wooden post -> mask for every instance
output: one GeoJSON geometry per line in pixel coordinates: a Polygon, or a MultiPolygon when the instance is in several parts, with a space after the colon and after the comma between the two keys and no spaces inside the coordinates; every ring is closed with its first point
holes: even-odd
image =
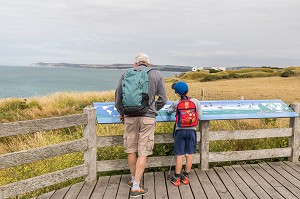
{"type": "MultiPolygon", "coordinates": [[[[289,147],[293,148],[292,149],[292,154],[290,158],[289,156],[289,161],[295,162],[299,162],[300,148],[299,149],[300,131],[300,117],[295,117],[297,118],[290,118],[290,126],[292,129],[292,135],[289,141],[289,147]]],[[[300,112],[300,104],[298,103],[294,103],[289,106],[295,111],[295,112],[299,114],[300,112]]]]}
{"type": "Polygon", "coordinates": [[[97,150],[96,139],[96,110],[95,108],[91,106],[87,106],[84,110],[83,112],[88,116],[88,122],[84,127],[84,138],[87,139],[87,149],[84,153],[84,163],[87,165],[88,169],[88,174],[85,178],[85,181],[91,182],[95,182],[97,179],[96,159],[97,150]]]}
{"type": "Polygon", "coordinates": [[[204,88],[202,88],[201,93],[201,100],[204,101],[205,97],[204,98],[205,91],[204,93],[204,88]]]}
{"type": "Polygon", "coordinates": [[[200,121],[199,127],[200,135],[201,136],[199,145],[200,153],[200,162],[199,169],[204,170],[208,170],[209,168],[208,157],[209,159],[209,139],[208,135],[209,129],[209,121],[200,121]]]}

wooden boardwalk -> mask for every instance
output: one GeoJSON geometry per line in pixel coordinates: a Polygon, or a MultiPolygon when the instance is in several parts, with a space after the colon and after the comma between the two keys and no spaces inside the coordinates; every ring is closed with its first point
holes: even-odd
{"type": "MultiPolygon", "coordinates": [[[[238,165],[218,167],[205,171],[194,169],[190,174],[190,184],[178,187],[174,187],[166,178],[167,172],[153,172],[144,174],[144,185],[150,190],[147,195],[137,198],[152,199],[200,199],[207,198],[211,199],[224,198],[235,198],[239,199],[248,198],[261,198],[266,199],[277,198],[286,199],[300,198],[300,163],[294,163],[286,161],[284,162],[277,162],[246,165],[238,165]]],[[[111,199],[115,198],[120,199],[130,198],[129,195],[130,188],[126,185],[131,175],[116,175],[100,177],[96,183],[83,182],[55,191],[36,197],[38,199],[71,199],[75,198],[84,199],[111,199]]]]}

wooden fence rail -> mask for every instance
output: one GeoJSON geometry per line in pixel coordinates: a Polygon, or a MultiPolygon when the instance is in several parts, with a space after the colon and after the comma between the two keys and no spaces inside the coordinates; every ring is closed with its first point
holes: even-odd
{"type": "MultiPolygon", "coordinates": [[[[84,151],[84,164],[51,173],[20,181],[0,186],[0,198],[6,198],[35,190],[75,178],[85,176],[85,181],[91,182],[96,181],[97,176],[97,172],[110,171],[128,169],[127,159],[97,161],[97,148],[100,147],[123,145],[123,136],[96,136],[96,115],[95,108],[89,106],[84,109],[83,114],[27,121],[4,123],[0,123],[0,137],[4,137],[29,133],[70,127],[75,126],[84,125],[84,137],[83,139],[27,150],[0,155],[0,169],[11,167],[48,158],[79,151],[84,151]]],[[[209,121],[201,121],[199,124],[198,140],[199,152],[193,155],[193,164],[198,164],[201,170],[208,170],[210,162],[246,160],[280,157],[288,157],[291,162],[298,162],[300,151],[299,147],[300,133],[300,117],[290,118],[290,128],[266,129],[244,130],[222,131],[209,131],[209,121]],[[275,137],[289,137],[289,146],[285,148],[240,151],[220,152],[209,152],[209,146],[210,141],[223,140],[255,139],[262,138],[272,138],[275,137]]],[[[172,156],[165,156],[163,157],[149,157],[147,167],[153,167],[170,166],[172,161],[172,156]]],[[[173,143],[172,134],[168,133],[166,134],[155,134],[155,143],[173,143]]],[[[300,103],[294,103],[291,106],[295,112],[300,113],[300,103]]]]}

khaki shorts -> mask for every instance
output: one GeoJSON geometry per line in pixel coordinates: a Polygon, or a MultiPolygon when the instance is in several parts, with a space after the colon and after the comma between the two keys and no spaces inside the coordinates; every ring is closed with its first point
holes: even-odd
{"type": "Polygon", "coordinates": [[[128,153],[133,153],[138,152],[139,157],[140,156],[148,156],[152,154],[153,153],[154,141],[154,134],[156,121],[155,118],[145,117],[125,117],[125,121],[124,126],[125,130],[124,137],[124,142],[125,152],[128,153]]]}

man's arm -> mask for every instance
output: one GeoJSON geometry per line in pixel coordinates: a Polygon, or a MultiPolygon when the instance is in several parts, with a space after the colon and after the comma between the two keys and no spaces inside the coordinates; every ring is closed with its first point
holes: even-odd
{"type": "Polygon", "coordinates": [[[167,102],[166,88],[165,85],[164,80],[165,79],[161,78],[159,83],[158,86],[157,94],[158,98],[156,101],[156,110],[159,111],[167,102]]]}
{"type": "Polygon", "coordinates": [[[117,88],[115,92],[115,107],[122,117],[124,115],[122,107],[122,86],[123,74],[119,81],[117,88]]]}

